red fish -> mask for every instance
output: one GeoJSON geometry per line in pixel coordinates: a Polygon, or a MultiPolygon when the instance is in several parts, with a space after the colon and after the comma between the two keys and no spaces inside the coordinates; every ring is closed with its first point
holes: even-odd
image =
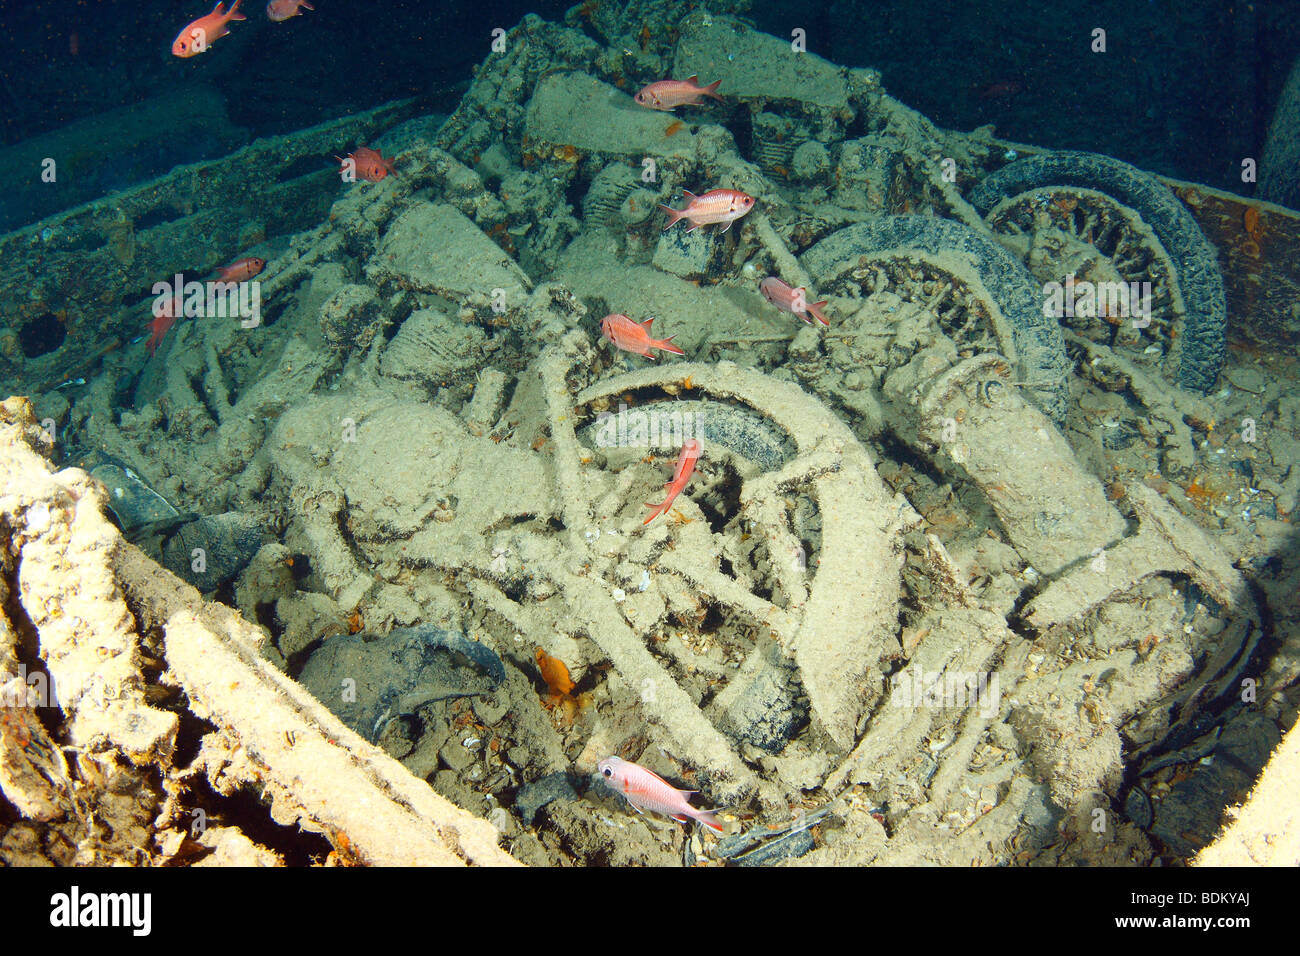
{"type": "Polygon", "coordinates": [[[170,329],[183,313],[182,297],[178,294],[169,299],[156,299],[153,308],[154,319],[148,324],[151,332],[147,345],[150,356],[152,357],[170,329]]]}
{"type": "Polygon", "coordinates": [[[691,105],[700,105],[702,96],[708,96],[720,102],[725,102],[724,98],[716,92],[721,82],[721,79],[705,87],[698,86],[698,76],[692,75],[686,81],[672,80],[664,80],[649,84],[639,91],[634,97],[635,102],[648,108],[670,112],[678,106],[691,105]]]}
{"type": "Polygon", "coordinates": [[[808,324],[813,324],[808,316],[812,315],[825,326],[829,326],[829,321],[820,310],[828,304],[828,300],[812,303],[807,301],[807,291],[804,287],[792,288],[778,277],[766,277],[760,283],[760,291],[767,301],[783,310],[799,316],[808,324]]]}
{"type": "Polygon", "coordinates": [[[693,473],[695,465],[701,454],[701,445],[697,439],[688,439],[683,445],[677,461],[674,473],[670,482],[665,484],[667,493],[663,502],[656,504],[647,502],[646,506],[655,510],[644,520],[643,525],[647,524],[656,517],[667,513],[675,499],[688,482],[693,473]]]}
{"type": "Polygon", "coordinates": [[[314,10],[313,6],[305,0],[272,0],[268,4],[266,10],[268,19],[274,22],[280,22],[296,16],[300,15],[300,7],[309,10],[314,10]]]}
{"type": "Polygon", "coordinates": [[[229,34],[227,24],[232,21],[244,21],[246,17],[238,12],[241,0],[235,0],[228,12],[223,10],[224,2],[218,2],[210,13],[191,22],[177,36],[172,46],[172,54],[178,57],[187,58],[206,51],[214,41],[229,34]]]}
{"type": "Polygon", "coordinates": [[[247,257],[239,259],[227,266],[218,268],[216,281],[223,282],[240,282],[245,281],[260,273],[264,267],[266,261],[257,257],[247,257]]]}
{"type": "Polygon", "coordinates": [[[684,351],[670,343],[675,335],[659,340],[650,337],[650,332],[654,317],[647,319],[642,323],[637,323],[625,314],[609,314],[601,322],[602,335],[618,349],[631,352],[652,359],[658,358],[650,349],[656,348],[679,355],[685,355],[684,351]]]}
{"type": "Polygon", "coordinates": [[[697,791],[677,789],[649,769],[614,756],[600,760],[597,766],[599,772],[613,789],[622,794],[633,808],[640,812],[647,810],[667,815],[680,822],[694,819],[718,832],[724,832],[724,827],[716,818],[717,810],[703,810],[690,805],[688,797],[697,791]]]}
{"type": "Polygon", "coordinates": [[[687,233],[703,225],[724,224],[721,232],[726,232],[733,222],[747,214],[754,207],[755,199],[741,191],[729,189],[716,189],[699,196],[683,189],[684,196],[690,201],[684,210],[677,210],[662,204],[658,207],[668,214],[669,220],[664,229],[668,229],[685,217],[691,224],[687,233]]]}
{"type": "Polygon", "coordinates": [[[341,164],[340,171],[344,173],[348,170],[348,161],[351,160],[354,165],[356,177],[371,182],[378,182],[387,176],[390,172],[396,174],[392,158],[384,158],[381,152],[367,147],[360,147],[345,158],[334,156],[341,164]]]}

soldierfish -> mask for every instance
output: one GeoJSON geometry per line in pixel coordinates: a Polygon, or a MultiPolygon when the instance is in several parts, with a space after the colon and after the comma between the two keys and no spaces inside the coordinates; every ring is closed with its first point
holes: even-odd
{"type": "Polygon", "coordinates": [[[652,359],[658,357],[649,350],[656,348],[680,355],[686,354],[681,349],[670,343],[674,335],[658,340],[649,337],[654,317],[650,318],[641,323],[637,323],[625,314],[609,314],[601,322],[602,335],[617,348],[652,359]]]}
{"type": "Polygon", "coordinates": [[[687,798],[696,791],[678,789],[648,769],[614,755],[601,760],[597,766],[599,772],[613,789],[622,794],[639,813],[646,810],[667,815],[682,823],[692,818],[717,831],[724,832],[724,827],[716,818],[716,810],[704,810],[691,806],[687,798]]]}
{"type": "Polygon", "coordinates": [[[264,267],[266,261],[257,257],[244,257],[227,266],[218,268],[216,282],[243,282],[260,273],[264,267]]]}
{"type": "Polygon", "coordinates": [[[636,103],[656,110],[671,111],[678,106],[689,105],[699,105],[703,96],[708,96],[720,102],[725,102],[724,98],[716,92],[721,82],[721,79],[705,87],[698,86],[698,76],[692,75],[686,81],[672,80],[665,80],[652,83],[641,89],[634,97],[636,103]]]}
{"type": "Polygon", "coordinates": [[[698,196],[683,188],[683,194],[690,201],[685,209],[679,210],[660,204],[659,208],[668,214],[669,220],[664,229],[670,228],[683,218],[687,219],[691,224],[687,232],[708,224],[725,224],[720,232],[726,232],[733,222],[747,214],[754,207],[755,199],[741,191],[729,189],[716,189],[698,196]]]}
{"type": "Polygon", "coordinates": [[[156,299],[153,308],[154,319],[149,323],[151,334],[147,343],[149,353],[152,357],[170,329],[183,313],[183,303],[182,296],[178,294],[169,299],[156,299]]]}
{"type": "Polygon", "coordinates": [[[278,22],[300,15],[300,7],[309,10],[315,9],[307,0],[272,0],[268,4],[266,10],[267,16],[271,21],[278,22]]]}
{"type": "Polygon", "coordinates": [[[351,162],[357,178],[371,182],[377,182],[383,179],[391,172],[396,174],[392,158],[384,158],[381,152],[367,147],[360,147],[345,157],[334,156],[341,163],[340,172],[346,173],[351,162]]]}
{"type": "Polygon", "coordinates": [[[829,326],[829,322],[820,309],[828,304],[828,300],[813,303],[808,301],[807,291],[804,287],[793,288],[779,278],[770,276],[760,281],[760,291],[767,301],[783,310],[799,316],[808,324],[813,324],[807,315],[812,315],[824,325],[829,326]]]}
{"type": "Polygon", "coordinates": [[[214,41],[229,34],[227,24],[231,21],[243,21],[247,18],[239,11],[241,0],[235,0],[228,12],[223,10],[224,2],[218,2],[210,13],[191,22],[177,36],[172,46],[173,55],[184,58],[205,52],[214,41]]]}
{"type": "Polygon", "coordinates": [[[646,503],[647,507],[654,509],[642,524],[647,524],[656,517],[667,513],[675,499],[684,488],[692,475],[697,461],[701,454],[701,446],[699,440],[691,438],[685,442],[680,452],[672,479],[665,484],[666,498],[660,503],[646,503]]]}

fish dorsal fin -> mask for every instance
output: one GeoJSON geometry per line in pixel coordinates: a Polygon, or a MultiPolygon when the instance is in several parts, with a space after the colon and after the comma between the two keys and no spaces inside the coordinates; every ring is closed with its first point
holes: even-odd
{"type": "Polygon", "coordinates": [[[641,324],[647,331],[650,331],[652,324],[655,320],[654,315],[645,319],[641,324]]]}
{"type": "Polygon", "coordinates": [[[685,81],[694,85],[698,85],[698,74],[693,74],[685,81]]]}
{"type": "Polygon", "coordinates": [[[690,200],[694,200],[698,197],[694,193],[684,188],[682,190],[684,196],[690,200]]]}
{"type": "MultiPolygon", "coordinates": [[[[642,769],[653,778],[670,789],[677,790],[674,786],[653,771],[643,767],[642,769]]],[[[652,507],[658,507],[658,505],[652,505],[652,507]]]]}

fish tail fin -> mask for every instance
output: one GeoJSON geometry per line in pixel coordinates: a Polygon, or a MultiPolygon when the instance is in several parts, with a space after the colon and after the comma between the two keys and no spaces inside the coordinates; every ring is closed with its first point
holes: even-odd
{"type": "Polygon", "coordinates": [[[235,0],[229,11],[224,18],[229,21],[243,21],[247,19],[245,15],[238,11],[242,0],[235,0]]]}
{"type": "Polygon", "coordinates": [[[672,344],[671,341],[675,337],[676,333],[653,343],[658,347],[665,351],[680,355],[685,355],[684,351],[680,348],[672,344]]]}
{"type": "Polygon", "coordinates": [[[706,87],[701,87],[700,92],[704,95],[709,96],[720,102],[725,102],[725,98],[717,92],[722,80],[718,79],[706,87]]]}
{"type": "Polygon", "coordinates": [[[717,810],[706,810],[691,808],[691,816],[702,824],[718,832],[725,832],[725,828],[723,824],[716,819],[717,810]]]}
{"type": "Polygon", "coordinates": [[[681,219],[685,216],[685,210],[677,210],[663,204],[659,204],[659,208],[665,212],[669,216],[669,220],[664,227],[665,231],[675,225],[681,219]]]}
{"type": "Polygon", "coordinates": [[[647,525],[655,518],[664,512],[660,510],[663,506],[663,503],[646,503],[646,507],[654,509],[651,514],[647,517],[643,523],[643,525],[647,525]]]}
{"type": "Polygon", "coordinates": [[[823,300],[819,302],[807,305],[807,311],[814,316],[825,326],[829,327],[830,323],[821,310],[828,305],[829,300],[823,300]]]}
{"type": "Polygon", "coordinates": [[[309,10],[314,11],[315,8],[309,3],[304,0],[302,1],[301,6],[309,10]]]}

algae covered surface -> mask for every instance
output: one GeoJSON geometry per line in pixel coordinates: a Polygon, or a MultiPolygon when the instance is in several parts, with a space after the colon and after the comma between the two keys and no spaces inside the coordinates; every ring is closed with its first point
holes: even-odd
{"type": "Polygon", "coordinates": [[[1256,327],[1297,317],[1243,312],[1236,280],[1197,217],[1210,203],[1110,157],[1002,144],[987,130],[947,132],[886,93],[875,70],[841,67],[729,14],[642,3],[587,5],[552,23],[532,14],[505,33],[449,116],[407,102],[248,147],[0,238],[16,249],[44,243],[42,278],[0,332],[4,404],[3,579],[0,691],[32,704],[5,709],[0,858],[12,863],[511,863],[570,865],[1146,864],[1190,860],[1216,837],[1226,807],[1243,800],[1296,717],[1296,510],[1300,413],[1294,357],[1244,345],[1256,327]],[[719,812],[723,833],[636,811],[596,773],[608,756],[638,762],[719,812]],[[147,342],[152,282],[199,278],[243,256],[266,263],[218,310],[209,297],[147,342]],[[755,200],[727,226],[666,227],[666,212],[721,188],[755,200]],[[645,83],[694,76],[724,98],[657,112],[632,99],[645,83]],[[685,354],[643,358],[600,334],[609,314],[645,321],[685,354]],[[758,283],[772,276],[826,307],[827,328],[766,301],[758,283]],[[363,146],[393,165],[384,176],[289,164],[330,151],[364,160],[363,146]],[[29,356],[23,330],[61,312],[64,341],[29,356]],[[232,197],[221,209],[195,201],[201,187],[232,197]]]}

